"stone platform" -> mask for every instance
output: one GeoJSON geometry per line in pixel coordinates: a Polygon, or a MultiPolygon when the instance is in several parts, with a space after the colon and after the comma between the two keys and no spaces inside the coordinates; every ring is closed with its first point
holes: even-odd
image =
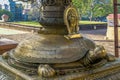
{"type": "Polygon", "coordinates": [[[6,80],[120,80],[120,59],[117,59],[117,60],[113,62],[109,62],[103,66],[102,67],[92,68],[88,68],[85,70],[79,71],[79,70],[76,72],[67,73],[63,75],[58,75],[54,77],[50,78],[45,78],[39,77],[37,74],[35,75],[24,74],[26,73],[23,71],[18,70],[8,65],[6,61],[1,57],[3,56],[0,56],[0,78],[1,78],[0,80],[2,80],[3,77],[6,80]]]}

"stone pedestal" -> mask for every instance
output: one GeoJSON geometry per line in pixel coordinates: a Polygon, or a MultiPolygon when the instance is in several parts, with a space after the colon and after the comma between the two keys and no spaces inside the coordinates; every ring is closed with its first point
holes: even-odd
{"type": "MultiPolygon", "coordinates": [[[[114,15],[113,14],[109,14],[107,17],[107,26],[106,39],[110,40],[114,40],[114,16],[113,18],[114,15]]],[[[118,25],[120,25],[120,14],[118,14],[118,25]]],[[[120,35],[120,27],[118,27],[118,35],[120,35]]],[[[120,36],[118,36],[119,41],[120,40],[120,36]]]]}
{"type": "Polygon", "coordinates": [[[46,78],[48,77],[41,77],[37,75],[39,74],[34,75],[36,74],[28,74],[24,72],[26,70],[22,71],[20,70],[12,67],[1,58],[3,57],[0,57],[0,79],[11,80],[120,80],[120,59],[118,59],[114,62],[110,62],[106,64],[103,66],[98,66],[97,68],[93,67],[95,68],[90,68],[80,69],[75,72],[70,72],[62,75],[58,75],[53,77],[46,78]]]}
{"type": "MultiPolygon", "coordinates": [[[[109,27],[108,25],[106,35],[106,39],[110,40],[114,40],[114,27],[109,27]]],[[[120,35],[120,26],[118,29],[118,35],[120,35]]],[[[120,40],[120,36],[118,36],[119,41],[120,40]]]]}
{"type": "Polygon", "coordinates": [[[4,13],[1,17],[3,22],[7,22],[9,18],[9,16],[5,14],[4,13]]]}

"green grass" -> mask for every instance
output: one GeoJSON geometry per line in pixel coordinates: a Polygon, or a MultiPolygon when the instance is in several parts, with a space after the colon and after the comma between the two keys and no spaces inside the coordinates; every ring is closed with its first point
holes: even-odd
{"type": "Polygon", "coordinates": [[[88,24],[86,25],[91,24],[106,24],[106,22],[102,22],[90,21],[79,21],[79,24],[84,25],[85,25],[88,24]]]}
{"type": "Polygon", "coordinates": [[[30,26],[40,27],[41,25],[40,26],[39,22],[33,21],[21,21],[17,22],[13,22],[11,23],[18,24],[30,26]]]}
{"type": "MultiPolygon", "coordinates": [[[[24,25],[31,26],[39,27],[42,26],[38,23],[40,22],[33,21],[21,21],[17,22],[13,22],[11,23],[24,25]]],[[[79,21],[79,24],[83,25],[96,24],[106,24],[106,22],[101,22],[89,21],[79,21]]]]}

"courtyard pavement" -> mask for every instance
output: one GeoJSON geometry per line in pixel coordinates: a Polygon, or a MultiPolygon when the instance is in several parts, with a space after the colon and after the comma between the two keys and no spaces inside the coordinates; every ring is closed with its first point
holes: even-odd
{"type": "Polygon", "coordinates": [[[28,33],[28,32],[16,30],[3,28],[0,28],[0,35],[10,35],[19,34],[28,33]]]}
{"type": "MultiPolygon", "coordinates": [[[[99,29],[97,30],[80,30],[80,32],[82,35],[95,41],[95,43],[99,45],[103,45],[109,54],[110,53],[114,54],[114,41],[110,40],[105,40],[106,33],[106,29],[99,29]]],[[[9,32],[7,31],[8,29],[3,31],[1,28],[0,27],[0,37],[6,38],[14,40],[18,42],[20,42],[24,39],[31,36],[36,35],[34,34],[29,32],[25,32],[21,31],[12,30],[12,34],[10,31],[9,34],[6,34],[6,31],[9,32]],[[2,30],[2,33],[1,31],[2,30]]]]}

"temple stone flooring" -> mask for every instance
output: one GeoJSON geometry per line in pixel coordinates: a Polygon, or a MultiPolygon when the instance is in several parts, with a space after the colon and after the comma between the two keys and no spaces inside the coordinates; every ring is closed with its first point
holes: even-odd
{"type": "Polygon", "coordinates": [[[0,35],[10,35],[19,34],[28,33],[28,32],[16,30],[3,28],[0,28],[0,35]]]}

